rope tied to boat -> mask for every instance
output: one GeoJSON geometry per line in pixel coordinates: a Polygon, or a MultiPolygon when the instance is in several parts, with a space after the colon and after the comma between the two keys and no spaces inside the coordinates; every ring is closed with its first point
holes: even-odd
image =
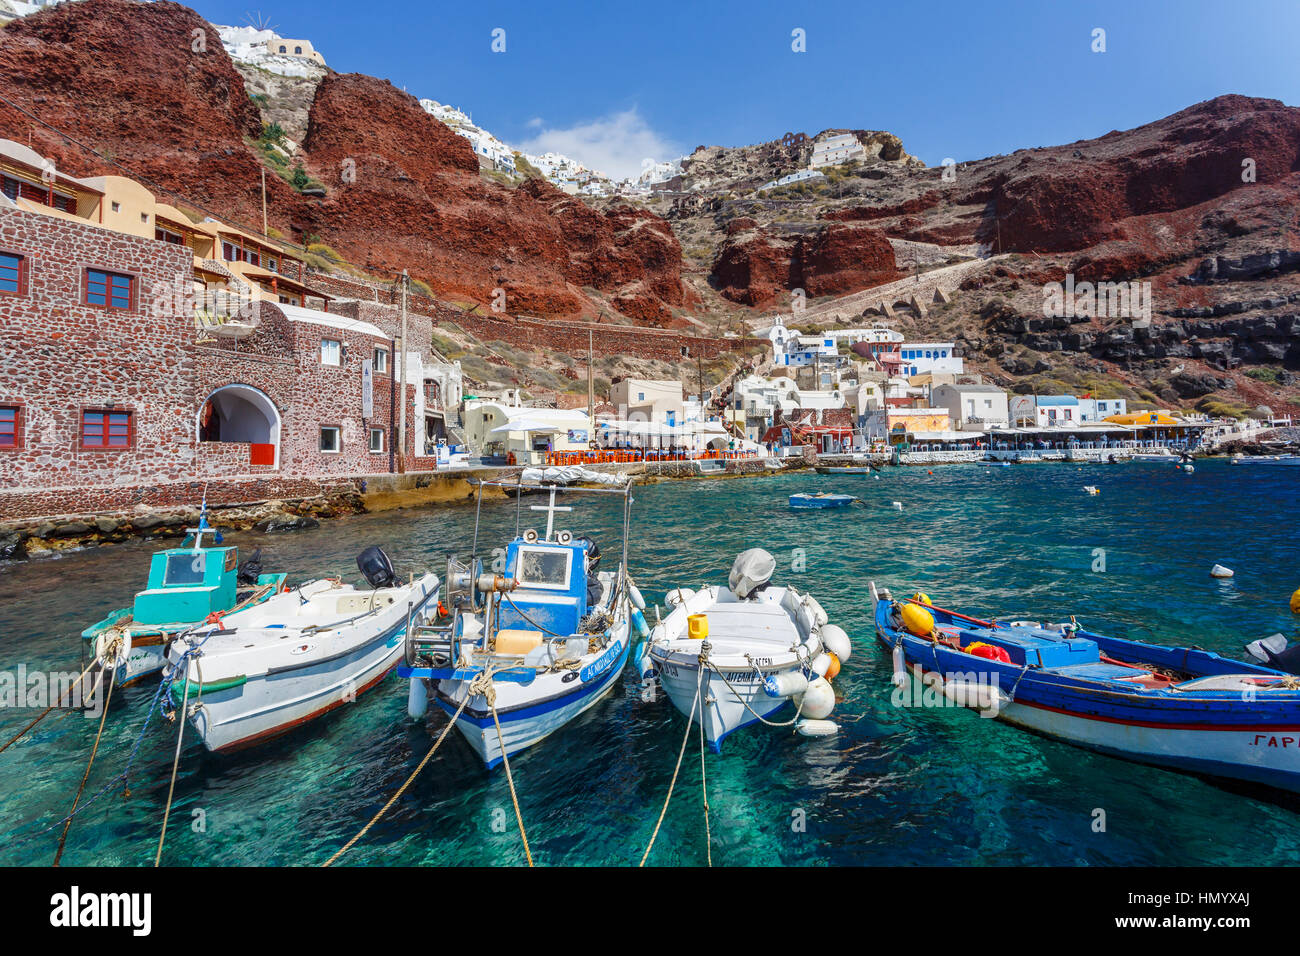
{"type": "Polygon", "coordinates": [[[745,698],[734,687],[720,670],[710,662],[705,661],[703,666],[708,668],[718,675],[726,686],[745,708],[749,713],[766,726],[777,728],[791,727],[797,723],[800,717],[806,697],[801,695],[795,714],[790,720],[782,722],[771,721],[754,711],[745,698]]]}
{"type": "MultiPolygon", "coordinates": [[[[703,668],[697,671],[697,688],[688,717],[686,729],[666,799],[646,849],[638,867],[644,867],[661,827],[674,791],[680,770],[686,746],[689,740],[692,721],[701,698],[703,668]]],[[[703,714],[701,709],[701,733],[702,727],[703,714]]]]}
{"type": "MultiPolygon", "coordinates": [[[[57,867],[61,860],[72,821],[76,814],[78,804],[83,794],[100,745],[115,681],[111,673],[102,708],[100,722],[89,759],[70,811],[63,828],[52,865],[57,867]]],[[[110,641],[108,649],[109,659],[115,661],[123,643],[123,639],[120,633],[110,641]]]]}

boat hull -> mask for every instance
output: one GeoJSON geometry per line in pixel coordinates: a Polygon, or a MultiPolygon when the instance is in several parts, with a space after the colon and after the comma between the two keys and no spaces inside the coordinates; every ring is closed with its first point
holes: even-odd
{"type": "MultiPolygon", "coordinates": [[[[372,637],[339,654],[300,666],[279,668],[256,676],[229,679],[207,687],[201,687],[193,670],[189,685],[190,703],[202,703],[189,719],[209,751],[228,752],[243,749],[290,731],[345,704],[350,703],[381,680],[402,660],[407,616],[405,605],[395,606],[382,629],[372,637]]],[[[436,587],[412,606],[412,618],[431,602],[436,603],[439,591],[436,587]]],[[[172,686],[172,699],[179,703],[184,697],[183,681],[172,686]]]]}
{"type": "MultiPolygon", "coordinates": [[[[607,649],[610,658],[602,665],[599,657],[590,680],[582,680],[582,670],[569,671],[579,676],[565,683],[562,675],[549,675],[547,691],[540,693],[529,693],[530,686],[499,684],[497,713],[501,734],[499,738],[491,710],[482,696],[475,695],[456,719],[457,729],[488,768],[493,769],[503,762],[502,739],[505,745],[505,755],[512,756],[538,743],[594,706],[615,688],[629,657],[628,627],[625,620],[617,629],[617,635],[607,649]],[[508,693],[515,698],[512,703],[504,699],[508,693]]],[[[455,716],[468,690],[464,681],[438,680],[434,695],[438,706],[450,716],[455,716]]]]}
{"type": "MultiPolygon", "coordinates": [[[[1217,777],[1238,779],[1300,793],[1300,701],[1288,697],[1271,700],[1263,692],[1247,703],[1240,694],[1174,695],[1156,692],[1121,692],[1098,683],[1064,681],[1048,673],[992,663],[906,636],[902,639],[904,656],[913,680],[919,679],[936,687],[960,674],[1005,691],[998,706],[983,713],[1019,727],[1072,744],[1133,761],[1217,777]]],[[[882,618],[887,601],[876,608],[876,637],[884,649],[892,649],[897,635],[888,633],[882,618]]]]}
{"type": "Polygon", "coordinates": [[[700,667],[685,662],[680,655],[657,656],[652,652],[662,687],[674,705],[683,715],[690,717],[694,705],[695,719],[703,725],[705,739],[713,752],[720,753],[723,740],[733,732],[769,717],[789,703],[789,698],[772,698],[765,692],[763,679],[754,672],[731,671],[723,669],[726,681],[711,667],[704,678],[700,696],[703,700],[703,709],[695,702],[700,667]]]}

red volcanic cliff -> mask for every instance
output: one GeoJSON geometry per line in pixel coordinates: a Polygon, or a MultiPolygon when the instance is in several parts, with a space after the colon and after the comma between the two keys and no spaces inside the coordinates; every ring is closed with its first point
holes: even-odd
{"type": "Polygon", "coordinates": [[[829,223],[810,235],[773,236],[766,230],[752,227],[753,220],[737,220],[729,225],[743,228],[730,229],[714,265],[711,278],[723,296],[737,303],[762,308],[774,303],[781,294],[801,287],[809,297],[843,294],[867,288],[900,278],[891,244],[879,230],[854,224],[829,223]]]}
{"type": "MultiPolygon", "coordinates": [[[[443,295],[487,303],[497,289],[505,289],[507,311],[553,316],[596,312],[583,286],[608,293],[615,308],[639,319],[666,324],[683,300],[680,246],[665,222],[650,213],[621,206],[602,214],[563,194],[530,185],[516,189],[484,180],[470,145],[423,111],[415,98],[374,77],[330,74],[318,86],[298,159],[328,189],[326,198],[302,196],[276,175],[267,175],[269,221],[296,242],[317,238],[360,267],[391,274],[405,268],[443,295]]],[[[260,223],[262,162],[252,142],[261,132],[260,115],[212,26],[186,7],[171,2],[139,3],[132,0],[87,0],[31,15],[0,30],[0,93],[130,170],[117,169],[0,102],[0,136],[24,142],[74,175],[133,174],[254,229],[260,223]]]]}

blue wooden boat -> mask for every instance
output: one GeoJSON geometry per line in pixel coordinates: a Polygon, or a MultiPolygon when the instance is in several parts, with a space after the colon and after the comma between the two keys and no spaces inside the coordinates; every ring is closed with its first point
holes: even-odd
{"type": "Polygon", "coordinates": [[[930,606],[927,598],[898,600],[870,584],[875,629],[879,642],[893,653],[897,696],[928,688],[931,701],[969,707],[1028,730],[1126,759],[1217,777],[1238,779],[1300,792],[1300,678],[1284,670],[1228,659],[1212,652],[1186,647],[1168,647],[1103,636],[1070,624],[1045,626],[1030,622],[998,623],[930,606]],[[921,681],[905,691],[904,672],[921,681]]]}
{"type": "Polygon", "coordinates": [[[798,493],[789,496],[789,507],[793,509],[823,509],[843,507],[849,506],[860,499],[850,495],[829,493],[798,493]]]}
{"type": "Polygon", "coordinates": [[[110,671],[119,687],[162,669],[166,660],[166,648],[176,636],[200,623],[264,601],[285,589],[286,573],[263,574],[260,569],[260,550],[240,566],[235,547],[223,547],[221,534],[208,524],[204,507],[197,527],[188,529],[182,546],[153,553],[146,589],[136,593],[132,607],[116,609],[81,633],[96,661],[96,682],[110,671]],[[204,536],[212,535],[215,544],[204,544],[204,536]]]}

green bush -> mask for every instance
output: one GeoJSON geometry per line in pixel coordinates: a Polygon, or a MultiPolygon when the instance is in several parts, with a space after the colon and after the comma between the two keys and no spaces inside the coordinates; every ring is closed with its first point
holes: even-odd
{"type": "Polygon", "coordinates": [[[1246,370],[1245,375],[1259,381],[1277,385],[1280,381],[1280,373],[1277,369],[1266,367],[1258,367],[1246,370]]]}

